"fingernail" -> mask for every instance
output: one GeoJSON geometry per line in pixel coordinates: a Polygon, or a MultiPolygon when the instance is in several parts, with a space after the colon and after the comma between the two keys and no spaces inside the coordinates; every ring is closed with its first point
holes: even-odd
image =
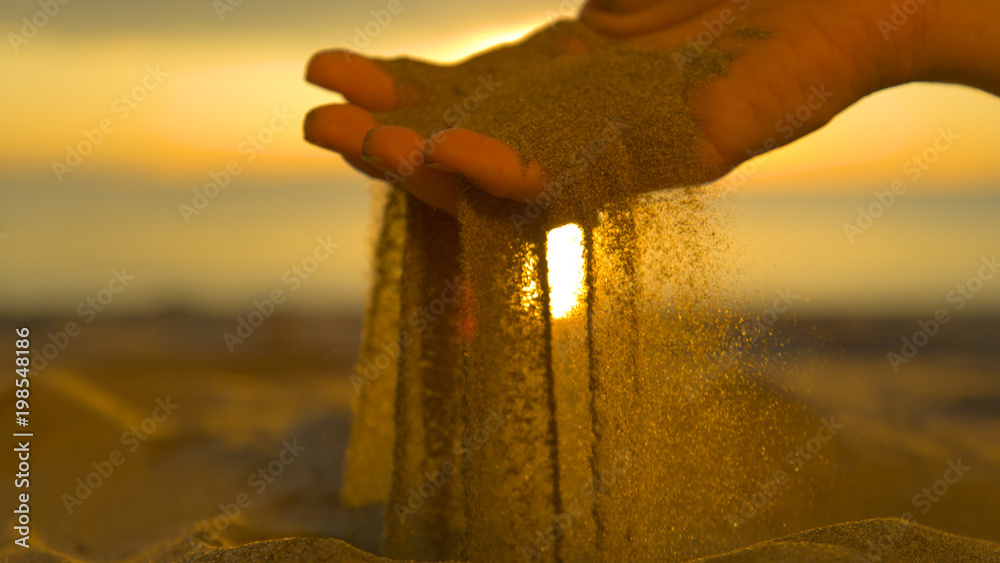
{"type": "Polygon", "coordinates": [[[362,144],[361,157],[367,161],[368,159],[372,157],[370,150],[370,146],[375,128],[373,128],[366,133],[362,144]]]}
{"type": "Polygon", "coordinates": [[[385,168],[386,166],[384,159],[378,156],[365,154],[361,154],[361,159],[368,163],[379,168],[385,168]]]}
{"type": "Polygon", "coordinates": [[[452,168],[440,163],[433,159],[430,153],[432,146],[429,142],[424,145],[423,158],[423,165],[426,167],[447,172],[455,173],[457,171],[452,168]]]}
{"type": "Polygon", "coordinates": [[[368,163],[381,169],[387,170],[388,168],[383,158],[377,155],[373,155],[370,149],[373,134],[377,128],[377,127],[368,131],[366,134],[362,144],[361,159],[368,163]]]}

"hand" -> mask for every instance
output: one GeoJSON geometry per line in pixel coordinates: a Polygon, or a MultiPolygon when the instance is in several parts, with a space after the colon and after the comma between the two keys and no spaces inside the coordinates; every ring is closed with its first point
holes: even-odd
{"type": "MultiPolygon", "coordinates": [[[[737,55],[725,76],[719,76],[689,95],[688,107],[707,139],[704,155],[708,168],[723,173],[751,157],[788,143],[816,129],[862,97],[879,89],[917,79],[950,78],[924,47],[942,8],[927,3],[905,21],[894,20],[893,0],[651,0],[629,0],[610,10],[594,0],[581,11],[580,20],[597,32],[627,42],[661,49],[682,48],[681,56],[695,58],[706,45],[737,55]],[[747,28],[767,31],[769,36],[746,34],[747,28]]],[[[523,200],[541,192],[544,179],[554,174],[529,159],[525,165],[514,150],[497,140],[466,129],[449,129],[431,144],[417,132],[404,127],[380,126],[373,112],[390,112],[419,106],[420,92],[402,91],[393,78],[373,60],[340,51],[317,53],[308,65],[307,81],[343,94],[350,104],[318,107],[306,117],[305,136],[310,142],[340,153],[354,167],[376,178],[390,178],[428,204],[454,214],[456,205],[455,177],[458,173],[494,196],[523,200]],[[424,152],[434,163],[425,166],[424,152]]],[[[556,54],[593,56],[584,45],[566,44],[556,54]]],[[[448,72],[448,67],[437,67],[437,72],[448,72]]]]}

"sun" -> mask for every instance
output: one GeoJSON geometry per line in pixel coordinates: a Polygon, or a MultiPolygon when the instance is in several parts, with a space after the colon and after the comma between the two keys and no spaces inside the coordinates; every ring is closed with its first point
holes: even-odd
{"type": "Polygon", "coordinates": [[[582,228],[575,224],[568,224],[549,231],[547,235],[546,256],[550,294],[550,314],[553,319],[567,318],[577,313],[581,308],[586,292],[585,283],[585,261],[582,228]]]}

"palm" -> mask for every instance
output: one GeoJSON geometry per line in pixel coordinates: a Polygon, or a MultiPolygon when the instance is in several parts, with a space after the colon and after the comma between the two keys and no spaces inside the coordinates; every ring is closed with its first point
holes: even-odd
{"type": "Polygon", "coordinates": [[[690,109],[717,152],[716,157],[727,167],[732,167],[752,156],[788,143],[820,127],[861,97],[888,84],[879,67],[883,40],[875,23],[882,0],[849,0],[838,3],[822,3],[809,0],[729,0],[712,2],[712,7],[681,24],[633,36],[628,39],[668,48],[681,47],[685,56],[696,54],[702,42],[711,36],[714,47],[739,55],[731,64],[726,75],[713,81],[689,100],[690,109]],[[741,32],[747,28],[771,31],[773,39],[763,39],[741,32]]]}

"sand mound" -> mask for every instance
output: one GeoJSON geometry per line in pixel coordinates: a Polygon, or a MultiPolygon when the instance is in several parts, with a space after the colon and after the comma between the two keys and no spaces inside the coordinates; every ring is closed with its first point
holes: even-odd
{"type": "Polygon", "coordinates": [[[946,561],[951,563],[1000,561],[1000,544],[958,536],[923,526],[911,524],[895,517],[839,524],[798,533],[725,554],[699,559],[698,563],[731,563],[764,561],[779,562],[843,562],[877,561],[885,563],[928,561],[946,561]]]}
{"type": "MultiPolygon", "coordinates": [[[[691,561],[697,563],[815,562],[819,563],[850,562],[924,562],[975,563],[1000,561],[1000,544],[958,536],[919,525],[911,525],[900,519],[886,518],[840,524],[816,529],[761,543],[732,552],[691,561]]],[[[150,551],[129,560],[136,562],[164,563],[177,561],[185,563],[241,563],[247,561],[294,561],[312,563],[340,562],[347,563],[385,563],[402,561],[374,556],[337,539],[319,538],[293,538],[282,540],[261,541],[235,547],[190,546],[185,542],[150,551]]],[[[42,552],[22,554],[9,548],[2,554],[6,561],[40,563],[70,563],[80,561],[42,552]]]]}

